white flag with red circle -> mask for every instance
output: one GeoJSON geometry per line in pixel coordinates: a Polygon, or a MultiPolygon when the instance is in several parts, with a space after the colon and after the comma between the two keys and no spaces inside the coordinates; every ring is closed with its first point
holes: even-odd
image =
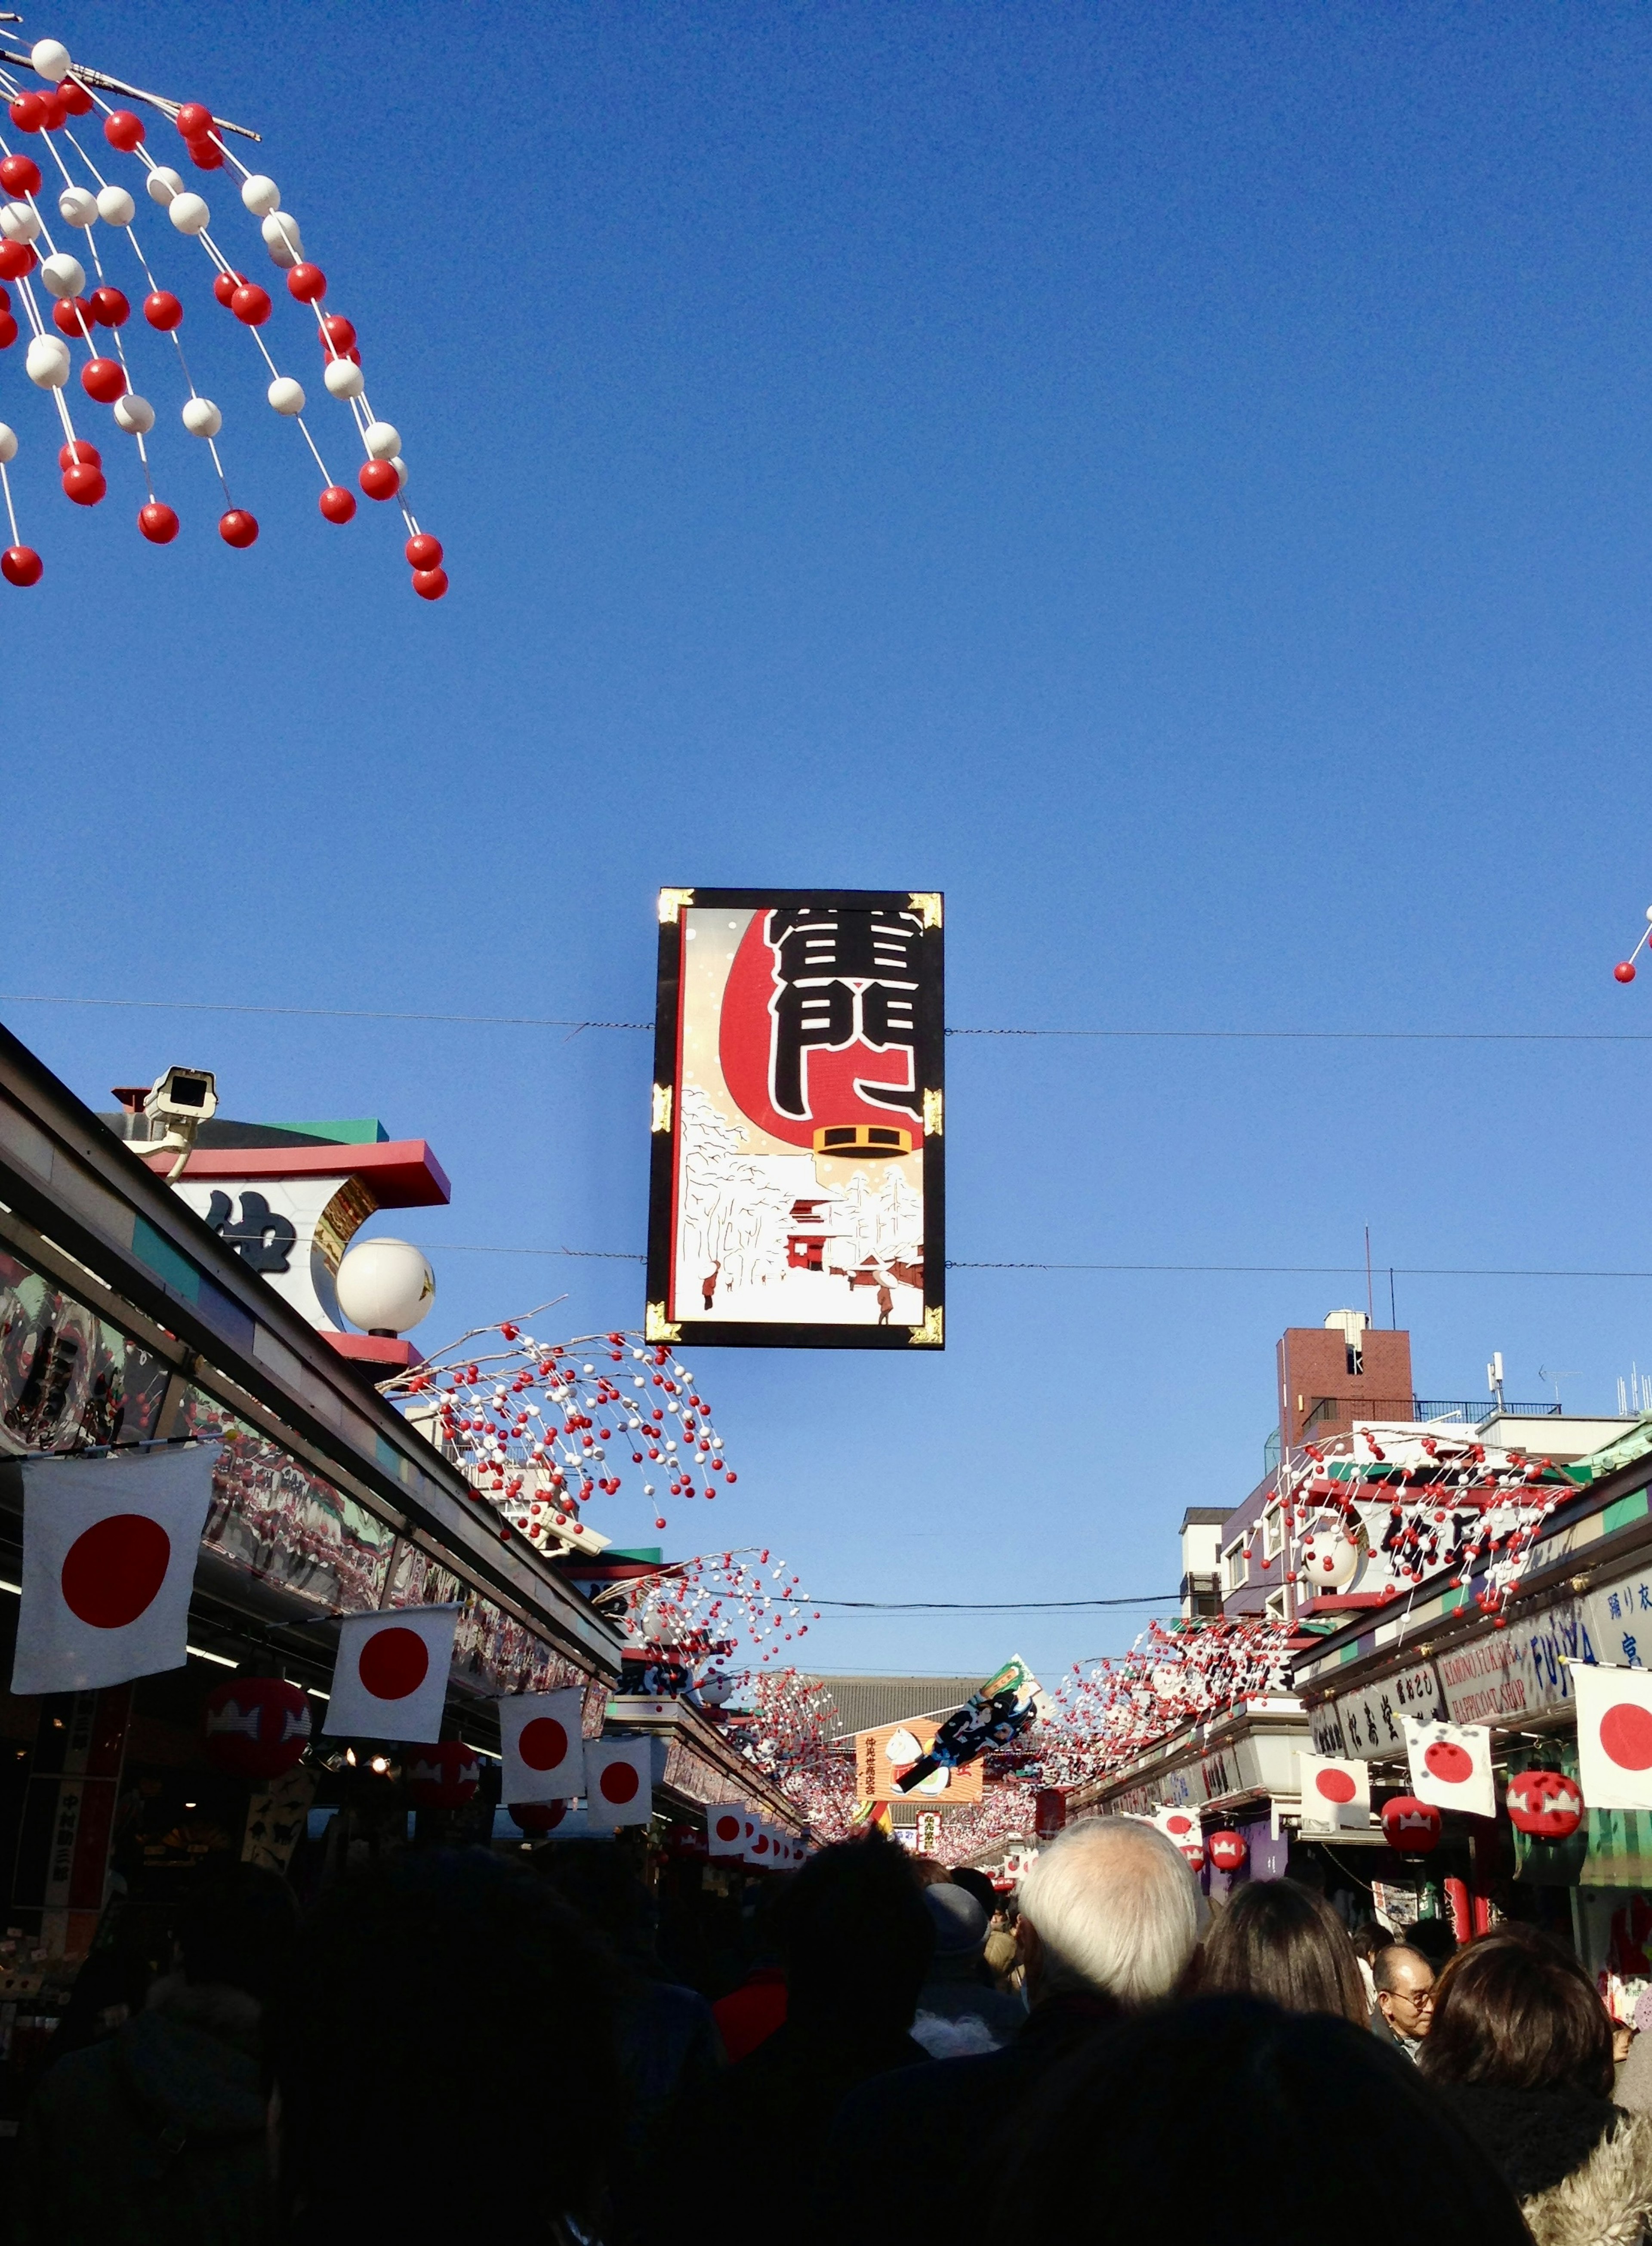
{"type": "Polygon", "coordinates": [[[1567,1670],[1577,1712],[1580,1785],[1585,1804],[1591,1810],[1652,1810],[1652,1671],[1574,1662],[1567,1670]]]}
{"type": "Polygon", "coordinates": [[[457,1603],[381,1610],[343,1619],[323,1732],[336,1735],[417,1742],[439,1739],[459,1609],[457,1603]]]}
{"type": "Polygon", "coordinates": [[[1370,1823],[1370,1767],[1364,1761],[1318,1756],[1297,1753],[1301,1797],[1301,1830],[1304,1834],[1328,1834],[1346,1830],[1365,1830],[1370,1823]]]}
{"type": "Polygon", "coordinates": [[[1432,1806],[1485,1818],[1495,1818],[1496,1807],[1490,1727],[1480,1725],[1462,1726],[1407,1716],[1402,1719],[1408,1753],[1412,1791],[1416,1798],[1432,1806]]]}
{"type": "Polygon", "coordinates": [[[772,1868],[775,1862],[774,1835],[773,1829],[765,1819],[758,1818],[752,1820],[752,1827],[746,1847],[746,1861],[760,1868],[772,1868]]]}
{"type": "Polygon", "coordinates": [[[588,1818],[592,1827],[646,1825],[651,1818],[651,1741],[645,1739],[588,1741],[584,1752],[588,1818]]]}
{"type": "Polygon", "coordinates": [[[707,1811],[708,1856],[740,1858],[744,1853],[744,1829],[747,1814],[743,1804],[710,1805],[707,1811]]]}
{"type": "Polygon", "coordinates": [[[187,1611],[220,1446],[212,1443],[96,1459],[40,1458],[24,1464],[22,1591],[11,1689],[16,1695],[94,1690],[181,1667],[187,1664],[187,1611]]]}
{"type": "Polygon", "coordinates": [[[581,1727],[584,1693],[578,1686],[544,1693],[508,1696],[497,1701],[501,1746],[501,1799],[507,1803],[537,1803],[575,1798],[586,1791],[583,1742],[581,1727]]]}

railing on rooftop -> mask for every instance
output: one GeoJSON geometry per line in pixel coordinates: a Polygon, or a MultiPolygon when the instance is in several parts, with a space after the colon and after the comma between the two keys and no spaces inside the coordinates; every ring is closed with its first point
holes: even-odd
{"type": "Polygon", "coordinates": [[[1363,1420],[1456,1421],[1466,1426],[1478,1426],[1496,1417],[1552,1418],[1562,1415],[1559,1403],[1506,1401],[1500,1405],[1491,1399],[1457,1399],[1418,1397],[1357,1399],[1329,1397],[1316,1399],[1303,1424],[1305,1430],[1351,1425],[1356,1418],[1363,1420]]]}

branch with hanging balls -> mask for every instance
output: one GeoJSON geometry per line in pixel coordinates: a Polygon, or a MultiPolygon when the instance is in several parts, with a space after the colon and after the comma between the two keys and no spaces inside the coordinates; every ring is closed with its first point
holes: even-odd
{"type": "Polygon", "coordinates": [[[1637,971],[1635,963],[1640,953],[1652,937],[1652,907],[1648,907],[1645,917],[1648,924],[1643,929],[1635,948],[1628,958],[1619,962],[1613,970],[1615,979],[1621,983],[1627,984],[1635,980],[1637,971]]]}

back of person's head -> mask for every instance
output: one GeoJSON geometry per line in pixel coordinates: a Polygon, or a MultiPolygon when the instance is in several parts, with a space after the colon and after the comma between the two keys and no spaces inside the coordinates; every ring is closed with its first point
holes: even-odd
{"type": "Polygon", "coordinates": [[[201,1870],[176,1924],[184,1978],[190,1985],[228,1986],[264,2002],[275,1991],[288,1966],[298,1923],[298,1906],[287,1884],[274,1872],[255,1866],[240,1863],[201,1870]]]}
{"type": "Polygon", "coordinates": [[[1003,1902],[989,1877],[976,1867],[961,1866],[953,1868],[951,1877],[953,1883],[964,1889],[981,1905],[989,1922],[1003,1902]]]}
{"type": "Polygon", "coordinates": [[[1431,2079],[1449,2084],[1479,2084],[1527,2090],[1566,2088],[1609,2099],[1615,2080],[1610,2022],[1595,1985],[1585,1969],[1558,1941],[1535,1929],[1508,1925],[1473,1943],[1451,1959],[1436,1984],[1431,2031],[1422,2046],[1418,2064],[1431,2079]]]}
{"type": "Polygon", "coordinates": [[[1130,2007],[1167,1997],[1186,1969],[1197,1939],[1200,1901],[1189,1867],[1173,1842],[1151,1825],[1122,1817],[1090,1818],[1071,1826],[1040,1855],[1021,1883],[1018,1909],[1037,1936],[1036,1979],[1040,1995],[1087,1991],[1103,1993],[1130,2007]]]}
{"type": "Polygon", "coordinates": [[[935,1930],[935,1965],[960,1971],[981,1960],[991,1921],[975,1896],[951,1882],[927,1886],[922,1891],[922,1900],[935,1930]]]}
{"type": "Polygon", "coordinates": [[[267,2048],[275,2095],[276,2184],[282,2237],[309,2246],[356,2246],[364,2239],[394,2238],[398,2246],[447,2246],[471,2233],[485,2204],[489,2222],[528,2242],[548,2241],[563,2216],[588,2227],[602,2186],[622,2096],[614,2047],[613,1965],[602,1940],[533,1872],[479,1851],[401,1857],[325,1892],[303,1923],[289,1971],[268,2007],[267,2048]],[[536,2130],[513,2125],[506,2112],[512,2097],[554,2076],[562,2082],[567,2125],[536,2130]]]}
{"type": "Polygon", "coordinates": [[[1531,2246],[1510,2189],[1402,2056],[1365,2031],[1330,2016],[1289,2013],[1255,1999],[1221,1996],[1155,2010],[1100,2033],[1040,2084],[1039,2095],[1017,2110],[999,2186],[998,2230],[1086,2246],[1228,2230],[1236,2176],[1280,2179],[1268,2201],[1269,2246],[1387,2246],[1398,2229],[1417,2246],[1531,2246]],[[1328,2116],[1359,2115],[1358,2142],[1403,2147],[1403,2215],[1348,2133],[1327,2134],[1328,2116]]]}
{"type": "Polygon", "coordinates": [[[1248,1883],[1234,1892],[1205,1939],[1197,1982],[1200,1993],[1263,1997],[1293,2012],[1332,2014],[1361,2026],[1368,2025],[1369,2007],[1354,1949],[1337,1916],[1323,1898],[1288,1880],[1248,1883]]]}
{"type": "Polygon", "coordinates": [[[934,1949],[934,1927],[903,1851],[880,1837],[836,1844],[811,1857],[783,1897],[777,1912],[778,1931],[787,1969],[789,2020],[801,2030],[904,2030],[912,2021],[934,1949]]]}
{"type": "Polygon", "coordinates": [[[597,1930],[617,1954],[635,1964],[651,1963],[657,1936],[657,1914],[642,1869],[631,1849],[618,1841],[606,1840],[572,1840],[540,1852],[535,1863],[565,1902],[597,1930]]]}
{"type": "Polygon", "coordinates": [[[1357,1921],[1349,1930],[1349,1937],[1356,1957],[1371,1965],[1380,1951],[1392,1944],[1394,1937],[1376,1919],[1366,1917],[1357,1921]]]}

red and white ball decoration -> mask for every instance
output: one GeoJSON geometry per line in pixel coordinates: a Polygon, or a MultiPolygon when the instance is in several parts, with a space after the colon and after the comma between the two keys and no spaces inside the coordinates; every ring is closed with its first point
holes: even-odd
{"type": "Polygon", "coordinates": [[[1313,1528],[1302,1538],[1299,1562],[1300,1581],[1308,1595],[1342,1590],[1353,1581],[1360,1565],[1360,1546],[1336,1523],[1313,1528]]]}
{"type": "Polygon", "coordinates": [[[1107,1775],[1135,1759],[1159,1739],[1245,1700],[1285,1691],[1294,1634],[1290,1626],[1267,1618],[1152,1623],[1125,1656],[1104,1658],[1085,1670],[1078,1664],[1055,1691],[1057,1722],[1040,1726],[1030,1745],[1038,1773],[1045,1784],[1069,1785],[1107,1775]]]}
{"type": "Polygon", "coordinates": [[[1211,1834],[1207,1841],[1206,1854],[1211,1868],[1225,1875],[1234,1875],[1243,1868],[1248,1857],[1248,1846],[1243,1835],[1234,1830],[1224,1829],[1211,1834]]]}
{"type": "MultiPolygon", "coordinates": [[[[52,398],[61,442],[55,453],[64,496],[76,507],[98,507],[125,473],[112,455],[130,439],[144,497],[135,516],[142,539],[163,546],[179,536],[183,514],[158,492],[151,439],[160,417],[147,393],[164,379],[181,387],[181,428],[205,447],[222,502],[216,528],[226,545],[244,550],[259,539],[259,519],[233,495],[221,442],[226,411],[198,389],[184,340],[186,298],[158,276],[162,254],[193,241],[206,261],[219,314],[248,337],[265,407],[296,427],[321,481],[317,506],[325,522],[343,526],[357,513],[356,492],[333,476],[308,417],[309,389],[289,368],[271,323],[283,296],[321,345],[321,387],[350,417],[349,446],[364,455],[354,481],[369,501],[396,504],[404,520],[414,592],[432,602],[448,590],[440,541],[422,529],[405,497],[408,473],[399,432],[371,406],[355,324],[327,300],[330,277],[309,254],[275,180],[242,164],[235,144],[258,137],[215,116],[207,105],[141,93],[73,59],[59,40],[42,38],[31,47],[32,85],[0,66],[0,354],[29,336],[21,357],[27,381],[52,398]],[[221,213],[258,226],[260,255],[274,268],[265,287],[217,240],[208,185],[221,213]],[[157,112],[149,121],[108,93],[157,112]]],[[[0,421],[0,485],[11,543],[0,555],[0,576],[17,588],[38,583],[44,563],[19,531],[10,469],[24,448],[17,431],[0,421]]]]}
{"type": "Polygon", "coordinates": [[[1429,1855],[1438,1847],[1443,1829],[1443,1817],[1438,1809],[1407,1793],[1390,1799],[1381,1809],[1381,1822],[1387,1844],[1399,1854],[1412,1856],[1429,1855]]]}
{"type": "Polygon", "coordinates": [[[1652,905],[1647,909],[1645,918],[1648,926],[1643,928],[1635,945],[1627,959],[1620,961],[1614,969],[1614,978],[1624,985],[1635,980],[1637,971],[1635,963],[1643,947],[1652,939],[1652,905]]]}
{"type": "Polygon", "coordinates": [[[1533,1838],[1552,1843],[1569,1839],[1580,1827],[1585,1813],[1581,1793],[1576,1781],[1556,1769],[1526,1769],[1510,1777],[1505,1796],[1511,1821],[1517,1829],[1533,1838]]]}

